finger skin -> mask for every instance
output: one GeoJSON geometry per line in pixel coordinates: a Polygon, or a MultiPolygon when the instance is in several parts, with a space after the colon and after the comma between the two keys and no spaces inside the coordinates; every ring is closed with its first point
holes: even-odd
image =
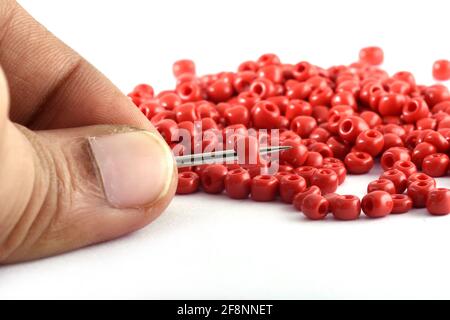
{"type": "Polygon", "coordinates": [[[0,64],[3,68],[10,84],[11,105],[10,120],[33,129],[48,129],[100,124],[126,124],[148,130],[152,127],[150,123],[126,96],[121,93],[110,81],[84,59],[48,31],[31,17],[22,7],[12,0],[1,0],[0,5],[0,64]]]}

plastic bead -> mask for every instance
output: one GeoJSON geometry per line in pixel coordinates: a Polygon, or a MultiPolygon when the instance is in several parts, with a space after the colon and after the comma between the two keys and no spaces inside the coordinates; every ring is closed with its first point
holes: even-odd
{"type": "Polygon", "coordinates": [[[355,174],[361,174],[369,172],[373,167],[374,166],[374,162],[372,157],[369,153],[362,152],[356,151],[358,152],[351,152],[347,154],[344,161],[348,172],[355,174]]]}
{"type": "Polygon", "coordinates": [[[188,172],[183,172],[178,174],[178,183],[176,191],[177,194],[190,194],[195,192],[199,189],[199,185],[200,181],[199,177],[195,172],[187,171],[188,172]]]}
{"type": "Polygon", "coordinates": [[[394,184],[396,189],[396,193],[402,194],[400,193],[402,193],[406,190],[408,178],[406,176],[403,172],[396,169],[392,169],[385,171],[380,177],[380,179],[386,179],[392,181],[394,184]]]}
{"type": "Polygon", "coordinates": [[[332,205],[332,212],[334,217],[339,220],[354,220],[359,218],[361,211],[361,203],[359,198],[355,196],[351,195],[342,195],[332,199],[333,204],[332,205]]]}
{"type": "Polygon", "coordinates": [[[294,168],[294,173],[304,178],[306,182],[307,186],[311,186],[311,178],[314,174],[317,169],[317,168],[309,166],[302,166],[295,169],[294,168]]]}
{"type": "Polygon", "coordinates": [[[245,169],[239,168],[228,171],[224,181],[225,191],[228,196],[233,199],[247,199],[250,193],[251,182],[251,178],[249,173],[245,169]]]}
{"type": "Polygon", "coordinates": [[[390,180],[386,179],[379,179],[373,181],[369,183],[367,189],[367,193],[368,193],[379,190],[384,191],[391,194],[395,194],[396,192],[396,187],[394,183],[390,180]]]}
{"type": "Polygon", "coordinates": [[[450,213],[450,190],[445,188],[438,188],[429,192],[426,204],[427,209],[430,214],[435,215],[445,215],[450,213]]]}
{"type": "Polygon", "coordinates": [[[393,168],[395,163],[398,161],[410,161],[411,157],[407,149],[398,147],[392,147],[385,151],[382,156],[380,161],[381,165],[384,170],[389,170],[393,168]]]}
{"type": "Polygon", "coordinates": [[[384,147],[384,137],[378,130],[370,129],[359,134],[355,142],[355,148],[360,151],[365,152],[369,154],[373,157],[375,157],[380,154],[384,147]]]}
{"type": "Polygon", "coordinates": [[[410,161],[403,161],[401,160],[394,163],[393,169],[396,169],[404,173],[406,177],[408,177],[412,174],[416,173],[417,171],[417,169],[414,163],[410,161]]]}
{"type": "Polygon", "coordinates": [[[411,199],[408,195],[402,194],[393,194],[392,196],[393,204],[393,208],[391,212],[393,214],[405,213],[411,210],[413,204],[411,199]]]}
{"type": "Polygon", "coordinates": [[[273,103],[266,101],[261,101],[257,103],[254,106],[251,111],[251,116],[254,127],[258,129],[261,128],[266,128],[270,129],[272,128],[276,128],[276,123],[277,119],[280,115],[280,111],[277,105],[273,103]]]}
{"type": "Polygon", "coordinates": [[[338,186],[338,177],[335,171],[332,170],[327,168],[324,168],[316,170],[311,178],[311,185],[315,185],[319,187],[323,195],[324,194],[331,193],[336,191],[338,186]]]}
{"type": "Polygon", "coordinates": [[[435,153],[425,157],[422,163],[422,172],[432,177],[440,177],[446,175],[448,171],[449,167],[450,159],[446,154],[440,153],[435,153]]]}
{"type": "Polygon", "coordinates": [[[448,60],[438,60],[434,62],[433,66],[433,70],[432,72],[433,76],[436,80],[445,81],[450,79],[450,61],[448,60]]]}
{"type": "Polygon", "coordinates": [[[173,74],[176,77],[174,78],[178,78],[182,75],[187,74],[191,74],[195,75],[196,71],[195,68],[195,64],[192,60],[184,59],[183,60],[179,60],[174,63],[172,68],[173,74]]]}
{"type": "Polygon", "coordinates": [[[384,191],[378,190],[380,191],[374,191],[364,196],[362,200],[361,205],[363,211],[368,217],[373,218],[377,218],[384,217],[388,215],[392,212],[393,207],[393,203],[392,196],[388,193],[384,191]]]}
{"type": "Polygon", "coordinates": [[[303,210],[302,209],[303,201],[305,197],[312,194],[321,195],[321,191],[320,191],[319,187],[315,186],[310,186],[312,187],[308,187],[305,191],[299,193],[294,197],[293,204],[295,208],[299,211],[303,210]]]}
{"type": "Polygon", "coordinates": [[[432,186],[436,186],[436,182],[433,178],[426,174],[421,172],[417,172],[408,177],[407,182],[407,186],[416,181],[429,182],[430,182],[434,185],[432,186]]]}
{"type": "Polygon", "coordinates": [[[218,164],[211,165],[207,165],[203,170],[200,176],[201,180],[201,184],[203,189],[206,193],[210,193],[214,194],[217,193],[221,193],[224,189],[224,181],[227,174],[227,169],[225,166],[218,164]]]}
{"type": "Polygon", "coordinates": [[[279,184],[278,180],[274,176],[268,175],[258,175],[253,178],[251,184],[251,199],[255,201],[262,202],[274,201],[278,193],[279,184]]]}
{"type": "Polygon", "coordinates": [[[291,146],[292,148],[291,149],[280,152],[280,159],[290,164],[295,167],[298,167],[304,164],[307,158],[308,154],[308,150],[306,146],[293,140],[288,139],[282,142],[281,145],[286,146],[291,146]]]}
{"type": "Polygon", "coordinates": [[[312,220],[319,220],[323,219],[327,216],[328,212],[328,207],[329,205],[327,200],[323,196],[316,194],[310,194],[305,197],[302,203],[301,209],[304,215],[308,218],[312,220]]]}
{"type": "Polygon", "coordinates": [[[383,63],[384,58],[384,54],[381,48],[374,46],[372,47],[367,47],[360,50],[359,54],[359,58],[361,62],[371,65],[379,65],[383,63]]]}
{"type": "Polygon", "coordinates": [[[430,181],[416,181],[411,183],[408,187],[407,193],[410,198],[411,198],[413,202],[413,206],[417,208],[422,208],[426,206],[426,204],[429,192],[435,188],[434,184],[430,181]]]}
{"type": "Polygon", "coordinates": [[[417,145],[412,152],[411,157],[411,159],[418,168],[422,168],[422,163],[425,157],[429,155],[436,154],[437,150],[435,146],[429,143],[425,142],[422,142],[418,144],[417,145]]]}
{"type": "Polygon", "coordinates": [[[308,138],[311,133],[317,126],[317,122],[313,117],[307,116],[296,116],[291,122],[290,130],[291,130],[298,134],[301,138],[308,138]]]}
{"type": "Polygon", "coordinates": [[[298,175],[294,174],[290,174],[285,176],[281,178],[279,188],[280,197],[283,202],[288,203],[292,203],[295,196],[299,193],[304,191],[308,187],[304,178],[298,175]]]}
{"type": "Polygon", "coordinates": [[[347,142],[354,143],[357,138],[359,134],[369,129],[369,127],[365,121],[361,117],[351,116],[344,119],[340,122],[338,130],[340,137],[347,142]]]}
{"type": "Polygon", "coordinates": [[[323,158],[322,154],[319,153],[314,151],[311,151],[307,153],[307,157],[305,162],[304,163],[305,166],[311,166],[317,168],[318,168],[322,167],[323,163],[323,158]]]}

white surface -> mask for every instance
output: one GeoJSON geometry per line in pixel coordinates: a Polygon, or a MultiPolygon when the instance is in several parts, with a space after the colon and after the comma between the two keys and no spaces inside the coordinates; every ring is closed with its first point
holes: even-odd
{"type": "MultiPolygon", "coordinates": [[[[450,239],[450,216],[439,218],[429,216],[422,210],[378,220],[361,219],[355,222],[339,222],[331,220],[320,222],[306,221],[289,206],[280,203],[260,204],[249,201],[231,201],[222,196],[197,195],[177,197],[162,217],[145,229],[121,239],[45,260],[0,268],[0,298],[450,298],[450,258],[448,246],[450,239]]],[[[53,32],[85,56],[125,91],[142,82],[149,82],[158,90],[172,87],[171,65],[174,60],[187,57],[197,61],[199,73],[234,70],[241,61],[254,58],[265,52],[275,52],[288,62],[307,60],[324,66],[353,62],[357,57],[359,48],[368,45],[380,45],[385,49],[386,67],[391,73],[402,69],[413,71],[420,82],[431,83],[431,66],[434,60],[443,57],[450,59],[448,1],[282,1],[80,1],[22,0],[22,4],[53,32]]],[[[368,182],[377,175],[350,177],[339,191],[362,195],[368,182]]],[[[450,187],[449,177],[440,180],[440,185],[450,187]]]]}

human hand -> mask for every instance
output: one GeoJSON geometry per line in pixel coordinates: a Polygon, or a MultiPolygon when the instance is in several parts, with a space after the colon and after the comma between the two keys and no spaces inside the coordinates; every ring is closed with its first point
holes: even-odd
{"type": "Polygon", "coordinates": [[[0,5],[0,64],[4,71],[0,73],[0,208],[0,263],[12,263],[56,254],[115,238],[145,226],[158,216],[168,204],[174,194],[176,186],[176,170],[169,148],[149,122],[127,98],[95,68],[47,31],[13,0],[1,0],[0,5]]]}

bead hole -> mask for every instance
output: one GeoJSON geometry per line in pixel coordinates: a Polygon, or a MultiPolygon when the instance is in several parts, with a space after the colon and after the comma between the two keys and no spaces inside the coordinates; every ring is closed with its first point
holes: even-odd
{"type": "Polygon", "coordinates": [[[341,125],[341,129],[344,133],[348,133],[352,130],[353,126],[352,122],[349,120],[344,120],[341,125]]]}

